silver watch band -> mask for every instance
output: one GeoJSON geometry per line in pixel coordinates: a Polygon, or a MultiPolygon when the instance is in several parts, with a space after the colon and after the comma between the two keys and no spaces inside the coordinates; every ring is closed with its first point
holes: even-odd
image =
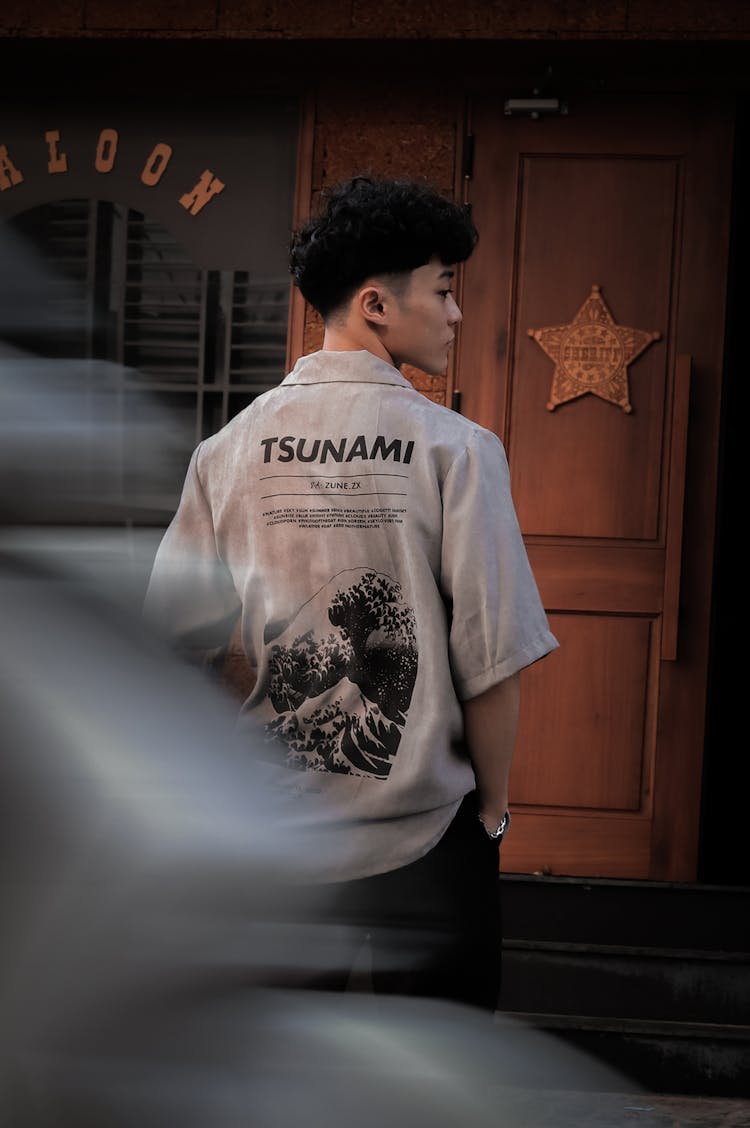
{"type": "Polygon", "coordinates": [[[503,837],[509,828],[511,819],[510,813],[507,809],[499,825],[494,831],[489,829],[480,816],[480,821],[487,834],[490,838],[499,842],[503,837]]]}

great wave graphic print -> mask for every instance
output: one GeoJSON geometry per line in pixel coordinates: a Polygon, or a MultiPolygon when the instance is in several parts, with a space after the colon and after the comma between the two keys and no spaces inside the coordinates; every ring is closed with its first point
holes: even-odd
{"type": "Polygon", "coordinates": [[[413,609],[404,602],[400,585],[388,575],[360,567],[339,572],[279,631],[278,624],[269,643],[269,666],[267,699],[262,713],[273,717],[264,724],[270,747],[288,767],[347,774],[381,780],[387,778],[398,750],[415,683],[418,660],[413,609]]]}

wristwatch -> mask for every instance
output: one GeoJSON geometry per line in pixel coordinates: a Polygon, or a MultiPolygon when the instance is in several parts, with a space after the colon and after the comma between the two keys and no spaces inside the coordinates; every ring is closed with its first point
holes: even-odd
{"type": "Polygon", "coordinates": [[[488,836],[499,843],[503,838],[509,828],[511,820],[510,812],[506,809],[505,813],[498,827],[494,830],[490,830],[480,815],[480,821],[488,836]]]}

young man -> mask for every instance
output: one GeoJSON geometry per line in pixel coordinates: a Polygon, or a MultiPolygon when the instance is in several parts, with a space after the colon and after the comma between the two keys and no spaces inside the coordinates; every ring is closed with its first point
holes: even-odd
{"type": "Polygon", "coordinates": [[[498,846],[508,822],[508,778],[518,719],[519,671],[557,647],[539,599],[515,516],[504,449],[495,434],[420,395],[399,371],[404,364],[442,375],[461,315],[452,290],[457,265],[470,257],[477,235],[467,211],[418,183],[358,178],[328,193],[323,210],[292,236],[290,263],[296,285],[325,320],[323,350],[301,358],[279,387],[265,394],[194,451],[180,505],[157,554],[146,605],[150,618],[183,647],[221,647],[240,615],[242,642],[258,678],[240,713],[251,746],[275,767],[275,781],[303,800],[307,792],[321,801],[321,850],[307,870],[331,894],[332,916],[371,936],[374,988],[405,994],[435,995],[494,1009],[499,985],[498,846]]]}

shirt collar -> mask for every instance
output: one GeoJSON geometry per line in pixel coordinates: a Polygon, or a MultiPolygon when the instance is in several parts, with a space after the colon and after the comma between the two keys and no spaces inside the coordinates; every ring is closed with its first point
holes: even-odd
{"type": "Polygon", "coordinates": [[[321,350],[299,358],[293,369],[282,382],[282,386],[291,385],[346,382],[387,384],[410,388],[414,387],[395,367],[366,350],[346,351],[321,350]]]}

